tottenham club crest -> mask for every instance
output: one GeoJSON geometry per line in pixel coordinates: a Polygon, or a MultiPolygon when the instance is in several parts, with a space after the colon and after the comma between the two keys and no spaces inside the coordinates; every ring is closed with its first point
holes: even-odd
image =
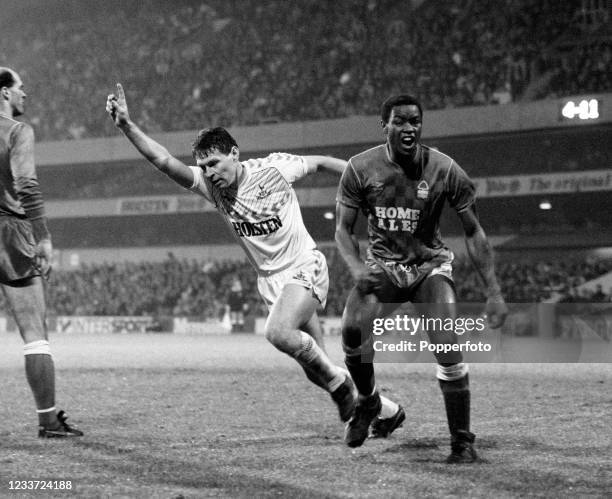
{"type": "Polygon", "coordinates": [[[417,197],[418,199],[422,199],[424,200],[428,198],[429,192],[429,188],[428,184],[425,180],[421,180],[423,181],[420,181],[417,187],[417,197]]]}
{"type": "Polygon", "coordinates": [[[264,187],[266,186],[262,183],[261,182],[258,186],[260,190],[257,194],[256,196],[258,199],[262,199],[268,197],[271,193],[272,192],[264,187]]]}

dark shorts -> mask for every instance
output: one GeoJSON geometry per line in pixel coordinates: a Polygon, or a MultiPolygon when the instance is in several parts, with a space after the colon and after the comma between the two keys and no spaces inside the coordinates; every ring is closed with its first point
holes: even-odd
{"type": "Polygon", "coordinates": [[[228,304],[231,312],[237,312],[242,311],[243,303],[244,305],[244,300],[243,293],[239,292],[231,291],[228,297],[228,304]]]}
{"type": "Polygon", "coordinates": [[[452,257],[447,260],[439,262],[427,262],[421,266],[413,265],[406,265],[391,261],[387,261],[371,257],[364,263],[377,274],[380,282],[377,297],[382,303],[386,303],[412,301],[412,296],[423,282],[429,277],[436,275],[443,275],[454,287],[452,275],[452,257]]]}
{"type": "Polygon", "coordinates": [[[0,216],[0,283],[6,284],[27,278],[41,275],[40,271],[35,264],[34,260],[36,243],[32,232],[32,228],[29,221],[8,216],[0,216]]]}

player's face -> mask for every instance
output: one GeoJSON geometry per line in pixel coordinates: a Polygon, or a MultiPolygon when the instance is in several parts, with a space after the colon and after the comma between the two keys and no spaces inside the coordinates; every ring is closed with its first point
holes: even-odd
{"type": "Polygon", "coordinates": [[[240,164],[239,159],[238,149],[234,146],[229,154],[220,153],[216,148],[202,153],[198,153],[196,160],[197,165],[202,168],[205,175],[216,188],[226,188],[237,183],[240,164]]]}
{"type": "Polygon", "coordinates": [[[10,107],[12,111],[13,117],[17,117],[23,114],[25,109],[25,99],[27,95],[24,90],[24,85],[18,74],[13,73],[15,80],[13,86],[8,89],[9,93],[9,101],[10,107]]]}
{"type": "Polygon", "coordinates": [[[418,107],[415,104],[395,106],[392,110],[387,123],[383,123],[383,129],[387,137],[387,142],[392,152],[401,156],[412,156],[416,150],[418,142],[420,141],[422,125],[422,118],[418,107]]]}

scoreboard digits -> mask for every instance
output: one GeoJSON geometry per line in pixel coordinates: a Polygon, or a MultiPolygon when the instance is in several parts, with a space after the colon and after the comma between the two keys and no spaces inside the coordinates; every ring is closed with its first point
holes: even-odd
{"type": "Polygon", "coordinates": [[[600,110],[601,106],[599,100],[595,98],[585,99],[587,98],[579,100],[566,100],[561,106],[560,114],[562,120],[580,121],[597,120],[600,116],[600,110]]]}

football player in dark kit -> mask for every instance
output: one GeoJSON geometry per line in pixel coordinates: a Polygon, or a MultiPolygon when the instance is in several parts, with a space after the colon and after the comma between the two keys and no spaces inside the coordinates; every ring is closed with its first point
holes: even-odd
{"type": "MultiPolygon", "coordinates": [[[[477,217],[475,207],[475,187],[465,172],[452,158],[420,143],[423,113],[419,101],[411,95],[397,95],[386,100],[382,106],[381,114],[386,143],[363,152],[351,158],[338,188],[336,240],[340,251],[349,268],[355,283],[348,297],[342,320],[342,337],[346,364],[359,392],[359,399],[354,415],[346,425],[345,442],[352,447],[360,446],[368,436],[368,428],[378,412],[380,403],[374,375],[372,329],[373,320],[388,315],[401,303],[430,304],[446,317],[454,319],[456,296],[452,278],[452,253],[440,239],[439,221],[445,201],[456,210],[463,226],[468,252],[486,287],[487,302],[485,311],[491,328],[501,327],[508,312],[494,270],[492,250],[477,217]],[[369,244],[365,263],[360,259],[358,241],[354,230],[360,209],[367,216],[369,244]]],[[[451,453],[447,459],[449,463],[473,462],[478,458],[473,445],[475,437],[470,431],[470,396],[467,364],[463,362],[461,351],[437,354],[437,375],[444,399],[451,438],[451,453]]],[[[453,331],[428,331],[430,343],[457,343],[457,337],[453,331]]]]}
{"type": "Polygon", "coordinates": [[[24,342],[25,369],[27,379],[35,399],[39,423],[39,438],[61,438],[83,436],[82,432],[66,423],[67,415],[55,408],[55,370],[47,333],[45,316],[46,312],[43,279],[48,277],[51,267],[52,244],[46,221],[43,199],[37,177],[34,159],[34,133],[30,126],[15,119],[24,113],[26,96],[23,83],[17,72],[5,67],[0,67],[0,285],[24,342]]]}

